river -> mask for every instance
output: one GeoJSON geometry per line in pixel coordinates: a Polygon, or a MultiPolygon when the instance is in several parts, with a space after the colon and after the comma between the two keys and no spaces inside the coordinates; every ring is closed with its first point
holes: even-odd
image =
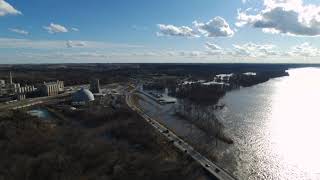
{"type": "Polygon", "coordinates": [[[227,104],[225,108],[217,113],[222,120],[226,128],[227,133],[231,135],[236,142],[227,150],[236,160],[236,165],[235,176],[242,179],[320,179],[320,109],[320,69],[314,68],[300,68],[288,70],[290,76],[273,79],[265,83],[228,92],[225,97],[221,99],[221,103],[227,104]]]}

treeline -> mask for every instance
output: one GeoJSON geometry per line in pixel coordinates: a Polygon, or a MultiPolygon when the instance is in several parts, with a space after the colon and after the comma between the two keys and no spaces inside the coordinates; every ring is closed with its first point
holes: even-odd
{"type": "MultiPolygon", "coordinates": [[[[100,84],[107,84],[117,82],[127,82],[129,78],[127,75],[118,74],[116,71],[99,71],[80,69],[57,69],[51,70],[53,69],[41,70],[28,70],[28,71],[21,69],[12,69],[13,78],[14,82],[19,83],[23,85],[28,84],[40,84],[44,82],[54,81],[59,80],[64,81],[65,85],[69,86],[70,85],[89,84],[91,79],[100,79],[100,84]]],[[[9,75],[9,70],[0,72],[0,79],[5,79],[8,83],[9,75]]]]}
{"type": "Polygon", "coordinates": [[[235,73],[253,72],[264,73],[268,73],[272,71],[277,72],[283,72],[291,67],[296,67],[295,65],[281,64],[62,64],[60,65],[13,65],[0,67],[0,79],[4,79],[8,80],[9,71],[13,71],[15,82],[23,84],[31,84],[42,83],[43,81],[62,80],[68,85],[82,84],[89,83],[90,79],[97,78],[104,84],[115,82],[122,82],[126,81],[130,78],[145,78],[166,76],[187,77],[195,77],[205,79],[215,74],[226,73],[224,74],[235,73]]]}
{"type": "Polygon", "coordinates": [[[221,88],[221,86],[213,85],[203,85],[200,83],[194,83],[192,84],[185,85],[178,87],[178,89],[174,91],[169,92],[171,93],[170,94],[180,99],[186,99],[196,104],[203,105],[215,105],[219,100],[219,99],[225,95],[226,91],[225,89],[221,88]]]}
{"type": "Polygon", "coordinates": [[[266,82],[271,79],[274,78],[279,77],[286,76],[290,75],[284,70],[281,70],[277,71],[273,71],[261,72],[257,72],[256,75],[252,75],[236,74],[231,77],[229,82],[232,86],[237,87],[241,86],[243,87],[247,87],[262,83],[266,82]]]}
{"type": "Polygon", "coordinates": [[[146,84],[143,84],[143,89],[146,90],[151,90],[164,91],[166,87],[165,88],[165,84],[159,83],[150,83],[146,84]]]}
{"type": "Polygon", "coordinates": [[[78,180],[105,179],[116,180],[139,179],[151,179],[155,180],[170,179],[174,180],[179,179],[196,179],[203,175],[203,170],[183,155],[175,151],[171,144],[157,134],[136,114],[125,108],[122,108],[116,111],[113,111],[107,116],[100,114],[93,116],[96,110],[92,109],[83,112],[81,118],[74,119],[67,123],[51,124],[46,123],[21,111],[2,113],[0,119],[0,180],[5,179],[18,180],[23,179],[28,180],[56,180],[61,179],[78,180]]]}

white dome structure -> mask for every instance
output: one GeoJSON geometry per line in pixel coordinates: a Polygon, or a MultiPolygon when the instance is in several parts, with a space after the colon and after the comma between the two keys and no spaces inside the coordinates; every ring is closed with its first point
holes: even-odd
{"type": "Polygon", "coordinates": [[[75,105],[85,105],[89,103],[90,102],[95,100],[94,96],[91,91],[83,88],[82,89],[76,92],[72,95],[72,104],[75,105]]]}

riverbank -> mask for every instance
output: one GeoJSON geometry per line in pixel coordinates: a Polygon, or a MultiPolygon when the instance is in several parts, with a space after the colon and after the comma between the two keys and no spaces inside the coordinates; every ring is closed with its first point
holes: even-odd
{"type": "Polygon", "coordinates": [[[138,103],[146,112],[146,113],[171,129],[188,142],[208,158],[222,165],[228,164],[228,166],[222,166],[230,172],[235,172],[237,167],[236,160],[231,155],[227,155],[232,148],[237,145],[238,140],[233,138],[234,137],[229,130],[228,124],[222,119],[216,115],[216,111],[223,110],[225,108],[224,104],[218,102],[226,95],[224,94],[237,89],[243,89],[240,87],[252,87],[259,84],[262,84],[272,79],[289,75],[286,71],[278,71],[270,73],[266,73],[253,76],[249,75],[240,76],[234,75],[233,84],[233,88],[227,89],[221,89],[219,86],[203,84],[188,84],[186,88],[192,88],[190,89],[185,89],[183,96],[180,96],[178,103],[182,107],[184,113],[182,114],[177,113],[179,108],[174,105],[157,105],[151,100],[149,101],[147,97],[143,97],[137,98],[138,103]],[[196,97],[200,97],[197,101],[193,101],[196,97]],[[192,98],[188,99],[188,95],[192,95],[192,98]],[[213,92],[219,92],[218,95],[213,92]],[[202,101],[208,99],[211,101],[202,101]]]}
{"type": "Polygon", "coordinates": [[[271,79],[290,75],[284,70],[277,71],[255,72],[223,74],[217,75],[212,79],[184,81],[174,88],[175,90],[171,92],[171,95],[179,99],[175,114],[178,117],[196,125],[200,129],[207,133],[209,137],[214,137],[228,144],[233,144],[233,140],[223,131],[224,127],[223,123],[216,116],[213,111],[224,108],[224,104],[218,104],[221,98],[223,98],[227,92],[244,87],[249,87],[269,81],[271,79]]]}

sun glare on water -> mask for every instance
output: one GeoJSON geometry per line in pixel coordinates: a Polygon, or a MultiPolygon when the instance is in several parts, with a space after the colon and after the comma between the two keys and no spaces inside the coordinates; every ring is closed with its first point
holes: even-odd
{"type": "Polygon", "coordinates": [[[285,162],[289,162],[294,165],[311,173],[314,177],[314,179],[320,179],[320,115],[320,69],[312,68],[306,68],[304,69],[290,70],[290,77],[285,83],[281,82],[281,84],[275,91],[272,103],[272,108],[269,127],[270,129],[270,141],[273,151],[281,156],[285,162]]]}

